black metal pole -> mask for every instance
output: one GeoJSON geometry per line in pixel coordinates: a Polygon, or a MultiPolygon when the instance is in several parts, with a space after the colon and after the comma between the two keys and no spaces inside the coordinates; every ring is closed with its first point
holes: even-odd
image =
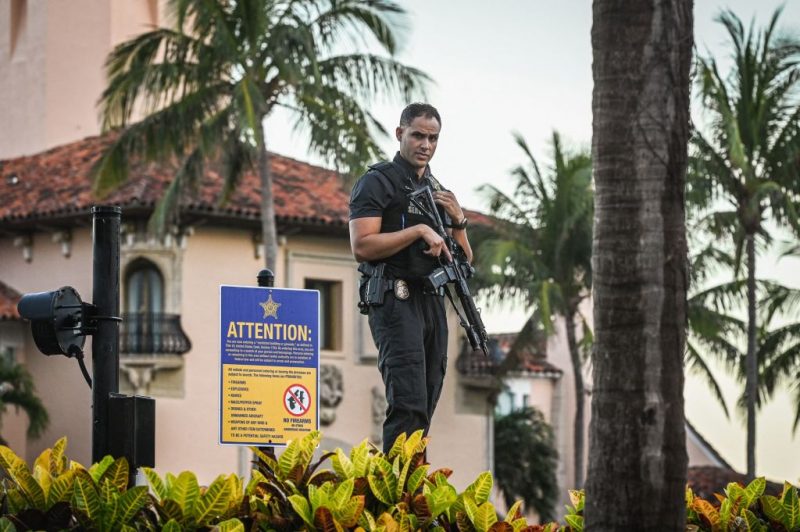
{"type": "MultiPolygon", "coordinates": [[[[274,287],[274,281],[275,277],[273,272],[269,269],[262,269],[257,276],[257,282],[259,287],[274,287]]],[[[264,453],[274,459],[275,457],[274,446],[262,446],[258,448],[264,453]]]]}
{"type": "Polygon", "coordinates": [[[269,269],[262,269],[259,273],[257,277],[257,282],[259,287],[274,287],[274,281],[275,277],[273,272],[269,269]]]}
{"type": "Polygon", "coordinates": [[[110,453],[109,436],[109,394],[119,392],[119,323],[115,320],[102,318],[119,317],[120,299],[120,236],[121,208],[110,206],[94,206],[91,211],[93,216],[93,303],[100,318],[97,322],[97,329],[93,336],[92,349],[93,371],[92,404],[92,462],[98,462],[106,455],[110,453]]]}

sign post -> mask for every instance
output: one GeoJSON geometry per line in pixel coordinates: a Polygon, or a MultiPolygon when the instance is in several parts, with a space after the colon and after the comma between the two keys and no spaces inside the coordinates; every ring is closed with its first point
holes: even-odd
{"type": "Polygon", "coordinates": [[[319,373],[319,295],[318,291],[267,287],[250,287],[222,285],[220,289],[220,423],[219,440],[221,444],[256,446],[282,446],[319,427],[318,405],[319,373]]]}

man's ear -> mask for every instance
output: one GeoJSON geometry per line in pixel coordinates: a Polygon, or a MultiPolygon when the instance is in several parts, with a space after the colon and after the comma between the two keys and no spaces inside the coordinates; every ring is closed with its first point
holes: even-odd
{"type": "Polygon", "coordinates": [[[402,127],[398,126],[395,131],[396,135],[396,139],[399,141],[401,140],[403,129],[402,127]]]}

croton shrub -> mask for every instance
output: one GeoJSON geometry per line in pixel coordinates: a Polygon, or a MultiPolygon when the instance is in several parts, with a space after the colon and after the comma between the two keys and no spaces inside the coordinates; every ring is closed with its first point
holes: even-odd
{"type": "MultiPolygon", "coordinates": [[[[428,530],[486,532],[580,532],[583,528],[584,492],[572,491],[563,524],[532,525],[527,522],[517,501],[502,519],[489,499],[494,480],[487,471],[460,493],[449,481],[451,469],[432,469],[423,457],[428,440],[420,432],[400,437],[386,455],[365,441],[345,453],[341,448],[313,460],[322,435],[316,431],[290,443],[280,457],[253,447],[255,459],[251,478],[246,483],[236,475],[220,475],[207,486],[200,485],[194,472],[160,475],[150,468],[143,469],[148,485],[129,487],[129,468],[125,459],[107,457],[88,468],[65,457],[66,439],[62,438],[38,457],[31,467],[7,447],[0,446],[0,468],[5,473],[0,490],[1,503],[0,532],[20,530],[79,530],[118,531],[156,530],[283,531],[403,531],[428,530]]],[[[714,504],[698,498],[687,488],[687,530],[719,531],[758,530],[800,531],[800,505],[796,488],[787,483],[780,498],[764,494],[765,479],[757,479],[747,486],[730,483],[714,504]]]]}

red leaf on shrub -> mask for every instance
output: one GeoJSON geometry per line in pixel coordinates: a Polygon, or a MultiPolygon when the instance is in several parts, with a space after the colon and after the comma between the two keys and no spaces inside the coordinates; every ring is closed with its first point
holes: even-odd
{"type": "Polygon", "coordinates": [[[314,524],[317,529],[323,532],[337,532],[336,524],[330,510],[324,507],[319,507],[314,514],[314,524]]]}
{"type": "Polygon", "coordinates": [[[354,480],[354,486],[353,495],[366,495],[369,489],[368,480],[364,477],[360,477],[355,479],[354,480]]]}
{"type": "Polygon", "coordinates": [[[431,511],[428,505],[427,499],[422,493],[413,498],[413,513],[422,521],[428,520],[431,516],[431,511]]]}
{"type": "Polygon", "coordinates": [[[453,472],[451,469],[447,468],[440,468],[430,473],[427,477],[429,481],[433,482],[435,477],[437,473],[440,474],[444,475],[445,478],[449,478],[452,474],[453,472]]]}
{"type": "Polygon", "coordinates": [[[504,521],[498,521],[493,524],[488,530],[488,532],[513,532],[513,526],[508,523],[504,521]]]}

